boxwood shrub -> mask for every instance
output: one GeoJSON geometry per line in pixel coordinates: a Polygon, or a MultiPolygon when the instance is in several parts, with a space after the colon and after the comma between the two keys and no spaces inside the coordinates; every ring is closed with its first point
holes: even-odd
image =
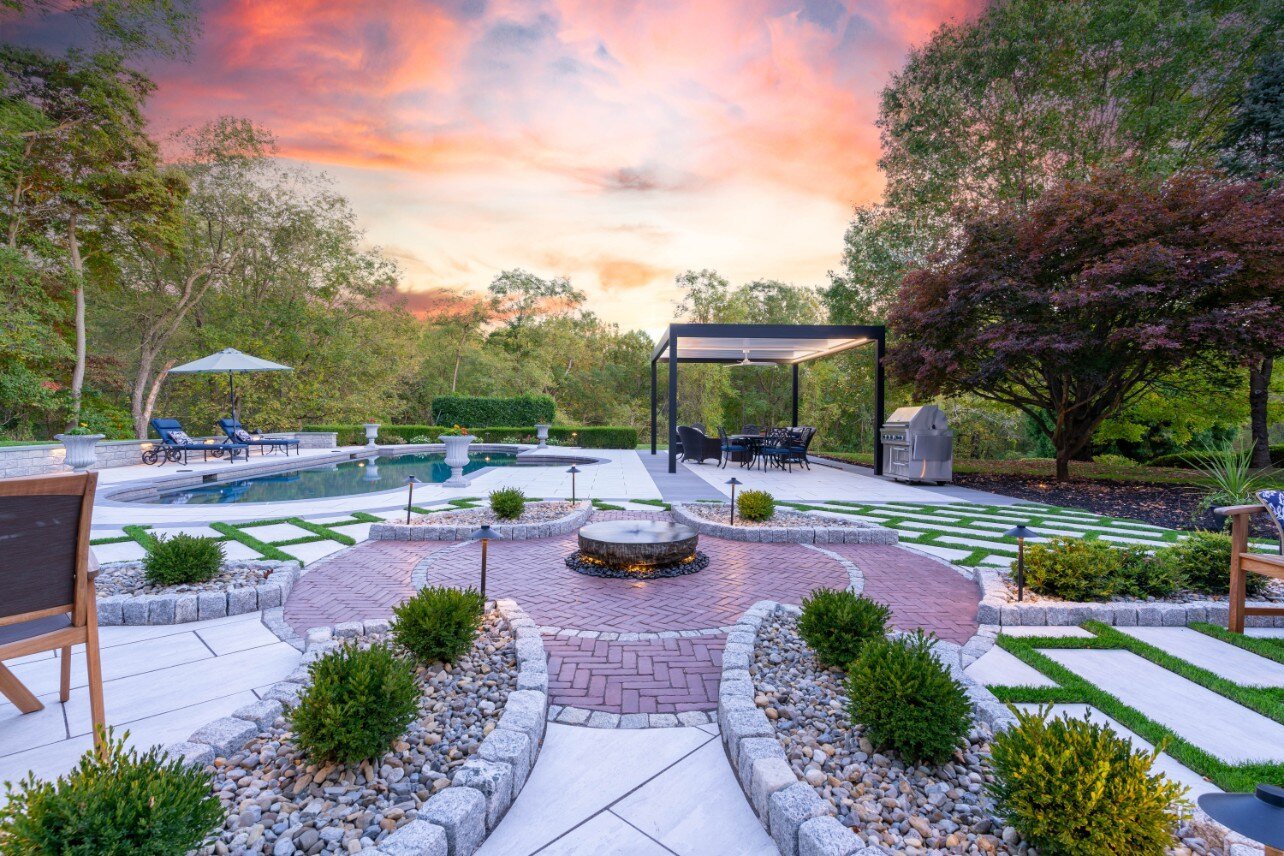
{"type": "Polygon", "coordinates": [[[504,397],[492,397],[447,395],[434,397],[431,404],[434,421],[438,424],[450,425],[457,424],[470,426],[521,425],[533,426],[540,423],[552,423],[555,413],[555,401],[548,395],[504,397]]]}
{"type": "Polygon", "coordinates": [[[394,640],[413,655],[421,663],[452,662],[468,650],[477,636],[484,607],[484,599],[479,592],[471,588],[463,590],[444,587],[427,587],[393,608],[394,618],[391,629],[394,640]]]}
{"type": "Polygon", "coordinates": [[[797,625],[799,634],[815,654],[817,661],[828,667],[847,668],[857,657],[867,640],[884,637],[891,612],[887,606],[846,590],[818,588],[802,601],[802,609],[797,625]]]}
{"type": "MultiPolygon", "coordinates": [[[[1181,580],[1187,588],[1204,594],[1225,595],[1229,593],[1229,569],[1231,553],[1231,539],[1229,535],[1208,531],[1194,531],[1187,538],[1157,552],[1156,560],[1169,570],[1173,576],[1181,580]]],[[[1249,595],[1259,595],[1268,585],[1269,579],[1259,574],[1246,575],[1246,590],[1249,595]]]]}
{"type": "Polygon", "coordinates": [[[186,853],[202,846],[224,819],[224,812],[203,769],[165,757],[157,746],[142,754],[135,749],[127,749],[123,739],[117,740],[108,732],[103,756],[91,749],[82,756],[74,770],[52,782],[40,781],[32,774],[18,784],[6,783],[7,801],[0,809],[0,851],[13,856],[52,856],[56,854],[78,854],[98,856],[169,856],[186,853]]]}
{"type": "Polygon", "coordinates": [[[775,500],[770,492],[759,490],[744,490],[737,496],[737,513],[745,520],[760,522],[769,520],[775,515],[775,500]]]}
{"type": "Polygon", "coordinates": [[[489,502],[492,511],[499,520],[514,520],[520,517],[523,513],[527,498],[519,488],[504,488],[493,491],[489,494],[489,502]]]}
{"type": "Polygon", "coordinates": [[[1048,708],[1033,712],[1015,711],[1017,726],[995,736],[991,748],[996,781],[990,786],[998,813],[1044,856],[1114,856],[1125,853],[1140,856],[1162,856],[1172,843],[1177,820],[1172,807],[1186,789],[1150,771],[1159,748],[1148,752],[1134,751],[1130,742],[1102,724],[1071,717],[1048,718],[1048,708]]]}
{"type": "Polygon", "coordinates": [[[145,574],[149,583],[160,586],[192,584],[208,581],[218,574],[225,557],[225,546],[219,539],[178,533],[171,536],[158,534],[149,542],[143,563],[145,574]]]}

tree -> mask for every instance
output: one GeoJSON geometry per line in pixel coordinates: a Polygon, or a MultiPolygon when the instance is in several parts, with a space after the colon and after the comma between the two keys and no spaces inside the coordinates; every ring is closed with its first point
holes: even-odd
{"type": "Polygon", "coordinates": [[[544,279],[521,269],[512,269],[499,273],[488,286],[492,316],[502,324],[499,338],[512,353],[519,355],[529,351],[528,329],[546,319],[563,316],[579,308],[586,299],[585,293],[574,288],[567,277],[544,279]]]}
{"type": "Polygon", "coordinates": [[[907,275],[891,320],[900,333],[887,358],[893,373],[925,394],[971,394],[1021,409],[1046,433],[1055,448],[1057,479],[1068,479],[1069,461],[1087,445],[1100,423],[1136,400],[1160,379],[1204,359],[1235,359],[1254,349],[1284,344],[1284,314],[1267,289],[1278,286],[1284,263],[1284,195],[1249,184],[1224,184],[1202,176],[1180,176],[1160,184],[1111,172],[1050,190],[1024,212],[1015,207],[967,219],[959,253],[907,275]]]}
{"type": "Polygon", "coordinates": [[[99,41],[108,49],[129,54],[151,53],[169,57],[187,54],[191,44],[199,33],[199,21],[195,3],[191,0],[0,0],[0,10],[6,9],[25,14],[54,14],[69,15],[89,21],[99,41]]]}
{"type": "Polygon", "coordinates": [[[829,271],[830,284],[822,294],[830,323],[882,323],[906,273],[924,262],[940,243],[939,237],[945,230],[940,224],[920,222],[899,209],[881,204],[857,207],[845,232],[841,271],[829,271]]]}
{"type": "MultiPolygon", "coordinates": [[[[1223,141],[1222,163],[1228,172],[1243,179],[1258,180],[1269,186],[1277,186],[1284,175],[1284,50],[1265,57],[1259,70],[1249,81],[1237,105],[1223,141]]],[[[1253,466],[1270,467],[1268,407],[1275,352],[1252,354],[1249,360],[1249,402],[1251,431],[1253,442],[1253,466]]]]}

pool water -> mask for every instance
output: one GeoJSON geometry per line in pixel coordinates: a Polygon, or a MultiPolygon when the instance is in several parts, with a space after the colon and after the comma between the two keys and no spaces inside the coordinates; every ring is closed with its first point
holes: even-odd
{"type": "MultiPolygon", "coordinates": [[[[272,502],[339,497],[388,490],[404,486],[408,476],[413,475],[422,482],[442,483],[451,475],[442,454],[402,454],[319,466],[186,488],[161,494],[148,502],[164,504],[195,504],[272,502]]],[[[504,466],[566,466],[562,462],[525,459],[519,465],[515,453],[474,453],[463,471],[467,474],[487,467],[504,466]]]]}

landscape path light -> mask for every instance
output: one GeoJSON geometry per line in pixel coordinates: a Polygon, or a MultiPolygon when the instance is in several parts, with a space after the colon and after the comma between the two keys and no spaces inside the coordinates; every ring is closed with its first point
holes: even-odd
{"type": "Polygon", "coordinates": [[[1263,844],[1265,848],[1265,856],[1284,856],[1284,787],[1268,784],[1258,784],[1255,793],[1216,793],[1204,794],[1198,798],[1198,805],[1214,820],[1235,832],[1263,844]]]}
{"type": "Polygon", "coordinates": [[[1020,524],[1004,533],[1005,537],[1012,537],[1017,539],[1018,549],[1017,572],[1016,576],[1018,601],[1022,601],[1025,575],[1024,570],[1024,545],[1027,538],[1036,537],[1037,533],[1023,524],[1020,524]]]}
{"type": "Polygon", "coordinates": [[[731,486],[730,519],[730,525],[734,526],[734,521],[736,505],[735,492],[738,485],[743,484],[734,476],[725,483],[731,486]]]}
{"type": "Polygon", "coordinates": [[[570,474],[572,479],[571,492],[572,494],[571,499],[572,503],[576,502],[576,475],[579,471],[576,466],[572,465],[566,472],[570,474]]]}
{"type": "Polygon", "coordinates": [[[406,483],[409,489],[409,493],[406,510],[406,524],[409,525],[411,520],[411,512],[413,504],[413,493],[414,487],[419,481],[413,474],[407,477],[406,483]]]}
{"type": "Polygon", "coordinates": [[[484,600],[486,595],[488,540],[502,538],[501,534],[492,528],[489,524],[485,524],[470,534],[469,539],[481,541],[481,547],[480,592],[484,600]]]}

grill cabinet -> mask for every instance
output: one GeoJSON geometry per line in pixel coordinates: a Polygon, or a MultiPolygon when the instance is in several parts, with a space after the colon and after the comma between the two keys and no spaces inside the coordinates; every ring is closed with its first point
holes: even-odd
{"type": "Polygon", "coordinates": [[[911,482],[917,481],[942,483],[952,481],[953,435],[947,424],[945,415],[937,406],[899,407],[881,427],[881,436],[883,451],[883,474],[894,479],[911,482]]]}

